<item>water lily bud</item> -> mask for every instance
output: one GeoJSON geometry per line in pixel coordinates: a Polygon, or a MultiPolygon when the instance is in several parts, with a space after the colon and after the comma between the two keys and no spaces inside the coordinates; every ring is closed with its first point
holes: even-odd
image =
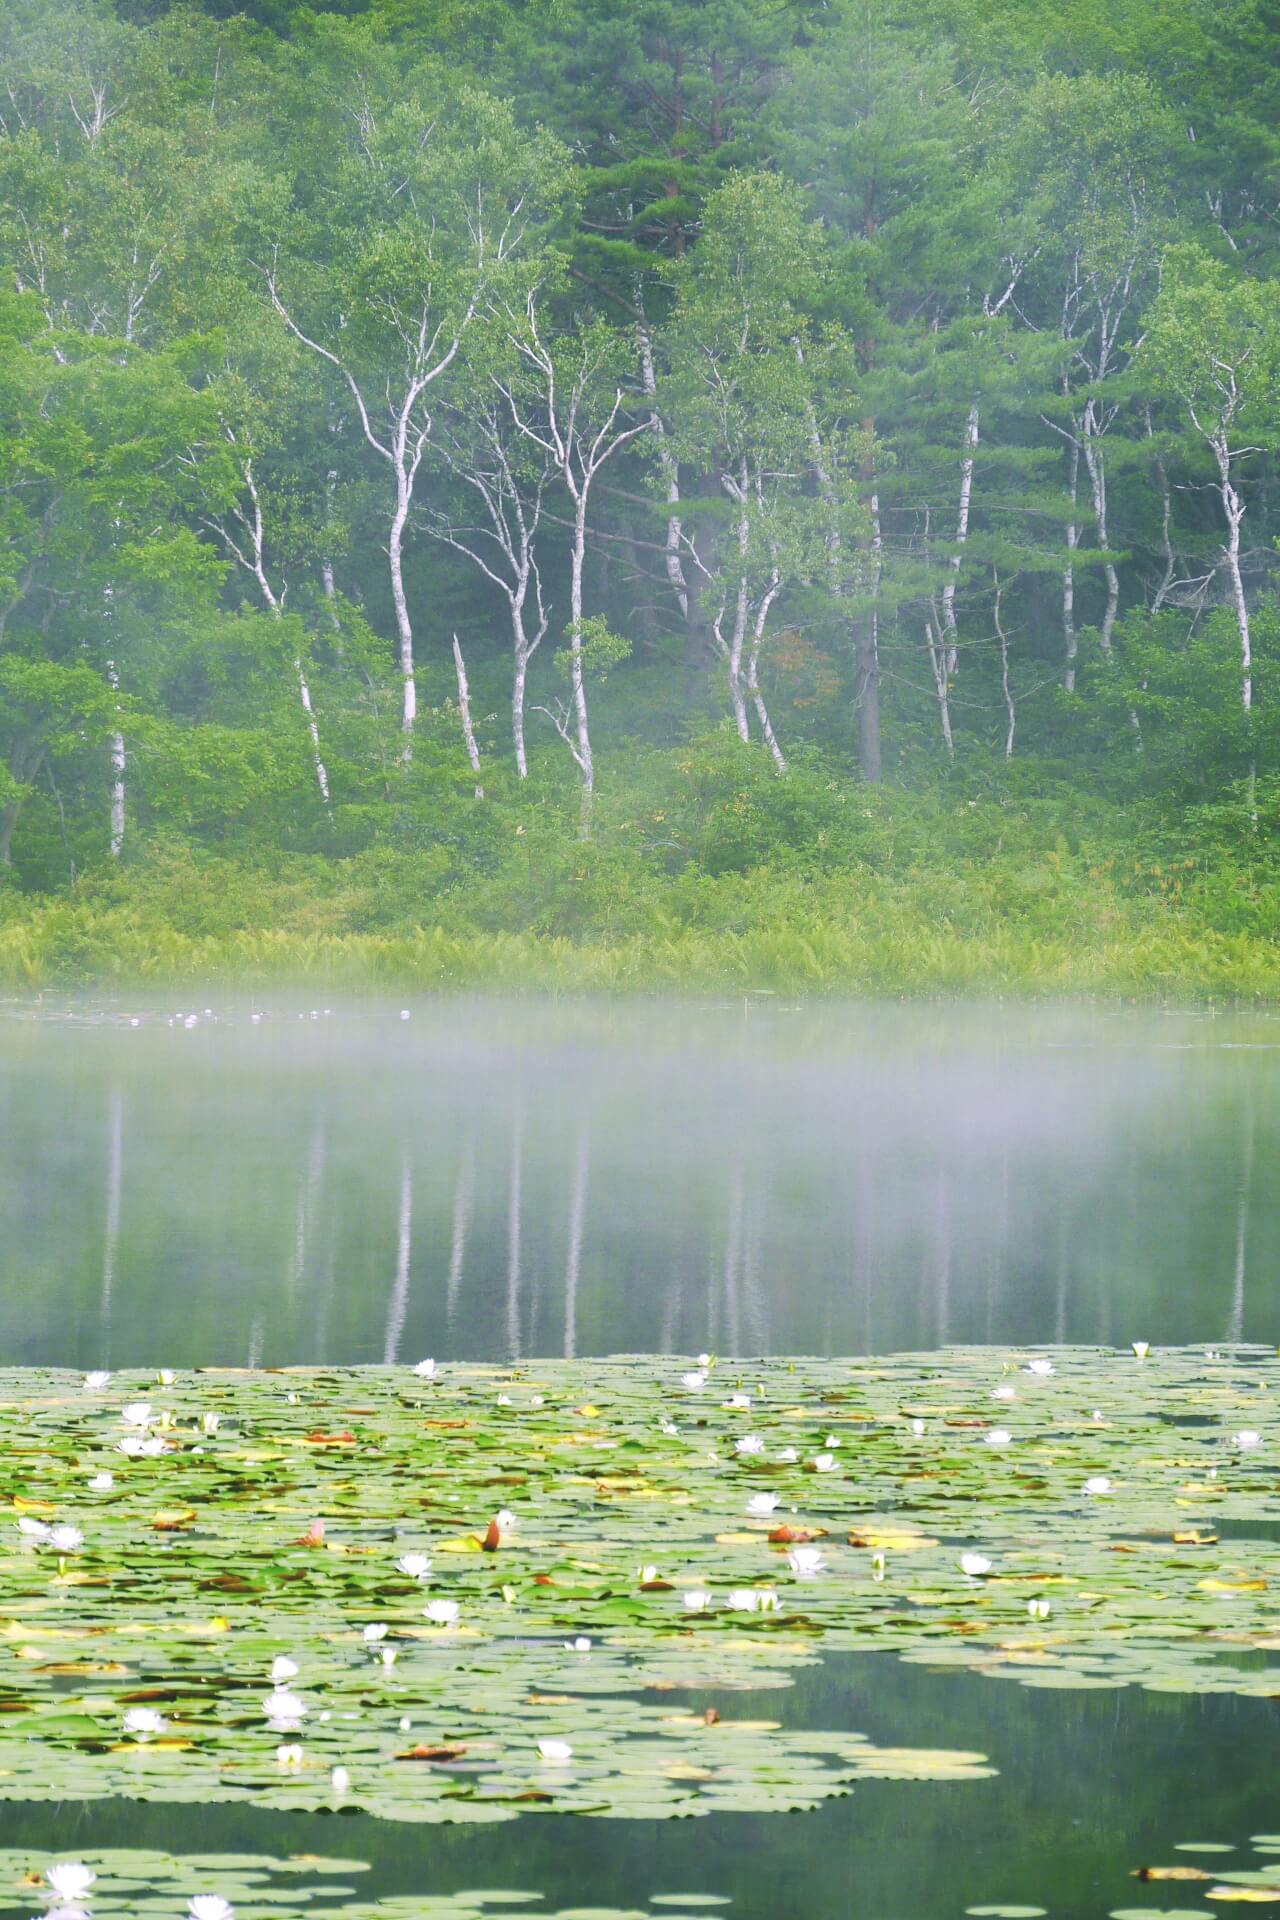
{"type": "Polygon", "coordinates": [[[924,1434],[926,1429],[926,1422],[921,1418],[917,1417],[912,1419],[911,1425],[912,1434],[918,1437],[924,1434]]]}
{"type": "Polygon", "coordinates": [[[331,1773],[331,1786],[335,1794],[344,1795],[350,1791],[351,1778],[348,1770],[342,1766],[335,1766],[331,1773]]]}
{"type": "Polygon", "coordinates": [[[967,1551],[960,1556],[959,1565],[965,1575],[972,1578],[981,1577],[991,1571],[992,1563],[987,1557],[977,1552],[967,1551]]]}
{"type": "Polygon", "coordinates": [[[1142,1340],[1138,1340],[1131,1343],[1133,1352],[1138,1359],[1144,1359],[1148,1356],[1150,1349],[1149,1342],[1142,1340]]]}

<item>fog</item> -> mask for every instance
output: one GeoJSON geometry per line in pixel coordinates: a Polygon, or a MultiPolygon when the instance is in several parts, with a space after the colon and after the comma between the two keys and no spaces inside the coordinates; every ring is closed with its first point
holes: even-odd
{"type": "Polygon", "coordinates": [[[143,1005],[17,1009],[0,1026],[0,1342],[6,1361],[111,1366],[488,1359],[633,1350],[856,1353],[971,1342],[1276,1340],[1278,1230],[1269,1174],[1276,1146],[1276,1022],[1260,1019],[914,1007],[795,1007],[763,995],[709,1007],[323,1001],[287,996],[252,1009],[205,994],[143,1005]]]}

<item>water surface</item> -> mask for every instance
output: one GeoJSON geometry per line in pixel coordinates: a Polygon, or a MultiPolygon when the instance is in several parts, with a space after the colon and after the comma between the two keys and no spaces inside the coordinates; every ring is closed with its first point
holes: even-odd
{"type": "Polygon", "coordinates": [[[1261,1018],[996,1011],[940,1007],[788,1009],[767,999],[691,1008],[421,1002],[402,1021],[399,1004],[276,1002],[265,1018],[199,998],[197,1025],[182,1001],[0,1021],[0,1351],[6,1361],[97,1365],[277,1364],[625,1351],[858,1353],[973,1342],[1275,1340],[1280,1334],[1280,1212],[1271,1175],[1280,1141],[1280,1022],[1261,1018]]]}

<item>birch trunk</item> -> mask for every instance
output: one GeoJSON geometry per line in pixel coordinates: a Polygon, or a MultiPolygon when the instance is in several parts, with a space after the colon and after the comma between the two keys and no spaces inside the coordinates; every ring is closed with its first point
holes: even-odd
{"type": "Polygon", "coordinates": [[[955,610],[955,599],[969,525],[975,457],[979,436],[980,413],[976,403],[969,408],[966,423],[955,540],[957,550],[951,557],[949,578],[944,584],[942,594],[942,612],[946,641],[946,672],[953,676],[958,668],[957,626],[955,610]]]}
{"type": "Polygon", "coordinates": [[[1076,664],[1078,644],[1074,615],[1074,557],[1080,530],[1074,516],[1078,498],[1080,448],[1078,439],[1072,436],[1068,459],[1068,496],[1072,514],[1066,530],[1067,558],[1062,575],[1062,611],[1064,638],[1064,657],[1063,688],[1069,693],[1075,692],[1076,664]]]}
{"type": "Polygon", "coordinates": [[[594,784],[594,771],[582,661],[583,581],[585,561],[587,491],[583,485],[577,490],[573,536],[571,587],[571,699],[576,745],[575,757],[579,767],[582,785],[581,829],[584,837],[589,830],[591,806],[594,784]]]}
{"type": "Polygon", "coordinates": [[[477,781],[475,797],[481,800],[484,796],[484,789],[479,783],[480,759],[471,718],[469,688],[459,640],[456,631],[453,636],[453,652],[455,664],[461,722],[469,763],[477,781]]]}
{"type": "Polygon", "coordinates": [[[1241,702],[1247,713],[1253,703],[1253,684],[1250,619],[1240,564],[1240,529],[1246,508],[1231,479],[1229,453],[1224,439],[1217,439],[1213,445],[1219,473],[1219,493],[1228,532],[1224,553],[1238,630],[1241,664],[1241,702]]]}
{"type": "Polygon", "coordinates": [[[396,470],[396,504],[389,528],[388,551],[392,597],[397,629],[399,665],[402,678],[402,727],[405,735],[402,756],[407,761],[411,756],[411,738],[417,712],[413,633],[403,578],[403,534],[411,502],[411,492],[402,471],[396,470]]]}
{"type": "MultiPolygon", "coordinates": [[[[123,849],[126,825],[126,752],[123,734],[117,728],[110,736],[109,744],[112,775],[110,806],[110,853],[113,858],[119,858],[123,849]]],[[[117,670],[113,660],[107,660],[107,678],[114,692],[118,693],[120,684],[117,670]]]]}
{"type": "MultiPolygon", "coordinates": [[[[1087,402],[1083,419],[1083,449],[1089,480],[1099,544],[1105,554],[1109,547],[1105,461],[1104,449],[1095,430],[1097,422],[1093,399],[1087,402]]],[[[1103,558],[1103,569],[1106,588],[1106,600],[1099,636],[1103,651],[1110,654],[1119,598],[1119,580],[1117,571],[1110,558],[1103,558]]]]}
{"type": "Polygon", "coordinates": [[[855,641],[855,703],[858,727],[858,757],[863,779],[870,784],[878,784],[882,777],[880,718],[880,675],[877,602],[881,576],[882,537],[878,493],[871,492],[868,503],[871,522],[869,583],[872,604],[858,623],[855,641]]]}

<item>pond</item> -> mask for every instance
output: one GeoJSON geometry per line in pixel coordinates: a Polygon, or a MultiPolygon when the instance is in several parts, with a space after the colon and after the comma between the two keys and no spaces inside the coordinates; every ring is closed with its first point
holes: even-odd
{"type": "MultiPolygon", "coordinates": [[[[762,996],[709,1007],[310,1002],[297,995],[254,1005],[176,1000],[15,1008],[0,1026],[0,1093],[8,1150],[0,1176],[0,1365],[128,1368],[492,1361],[634,1353],[847,1356],[973,1345],[1276,1342],[1280,1230],[1272,1177],[1280,1120],[1274,1081],[1280,1024],[1264,1017],[792,1006],[762,996]]],[[[832,1651],[767,1698],[784,1727],[854,1728],[882,1746],[964,1749],[987,1755],[996,1776],[915,1782],[870,1779],[812,1811],[666,1821],[526,1817],[480,1828],[141,1800],[0,1801],[1,1846],[40,1863],[122,1848],[189,1855],[333,1855],[365,1862],[360,1901],[504,1888],[538,1892],[547,1911],[603,1907],[696,1913],[699,1894],[745,1916],[943,1920],[973,1907],[1042,1908],[1064,1920],[1122,1911],[1202,1913],[1209,1880],[1141,1883],[1132,1874],[1153,1863],[1221,1873],[1267,1865],[1252,1840],[1277,1830],[1275,1709],[1263,1673],[1254,1694],[1040,1689],[855,1651],[832,1651]]],[[[1222,1520],[1222,1539],[1274,1540],[1275,1520],[1222,1520]]],[[[677,1696],[697,1712],[714,1696],[677,1696]]]]}
{"type": "Polygon", "coordinates": [[[357,1362],[635,1351],[854,1354],[969,1342],[1120,1342],[1153,1328],[1161,1341],[1274,1339],[1280,1329],[1280,1196],[1271,1175],[1280,1141],[1280,1019],[978,1010],[948,1007],[790,1009],[764,997],[711,1009],[458,1003],[310,1005],[280,1000],[255,1025],[248,1006],[216,1006],[194,1024],[189,1001],[0,1021],[0,1353],[5,1361],[93,1366],[357,1362]]]}

